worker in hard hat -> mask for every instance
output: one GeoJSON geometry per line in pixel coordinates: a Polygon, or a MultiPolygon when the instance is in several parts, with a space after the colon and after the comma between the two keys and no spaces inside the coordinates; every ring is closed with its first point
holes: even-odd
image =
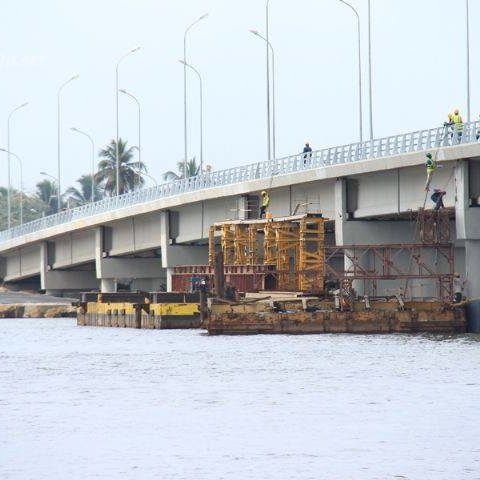
{"type": "Polygon", "coordinates": [[[267,192],[262,190],[261,195],[261,200],[260,215],[260,219],[265,217],[267,208],[269,207],[270,203],[270,198],[267,192]]]}
{"type": "Polygon", "coordinates": [[[457,140],[460,143],[461,139],[463,131],[463,120],[460,114],[460,112],[458,108],[456,108],[453,113],[452,117],[451,118],[453,123],[453,127],[456,134],[457,140]]]}
{"type": "Polygon", "coordinates": [[[426,156],[427,159],[425,165],[427,169],[427,179],[425,187],[425,191],[429,191],[429,189],[433,174],[438,167],[441,167],[441,165],[438,165],[436,160],[433,157],[431,153],[427,153],[426,156]]]}

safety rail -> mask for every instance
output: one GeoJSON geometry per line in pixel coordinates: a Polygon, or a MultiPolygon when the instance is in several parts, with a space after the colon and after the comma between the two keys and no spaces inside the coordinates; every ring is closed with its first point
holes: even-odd
{"type": "Polygon", "coordinates": [[[477,142],[480,135],[480,121],[465,124],[461,127],[450,125],[377,139],[370,141],[322,149],[306,154],[302,153],[274,160],[255,163],[244,166],[209,172],[193,177],[173,181],[153,187],[142,189],[118,196],[104,198],[100,201],[60,212],[0,232],[0,243],[28,234],[76,220],[135,205],[190,192],[204,190],[210,188],[236,184],[248,181],[268,178],[322,167],[326,167],[383,157],[468,143],[477,142]]]}

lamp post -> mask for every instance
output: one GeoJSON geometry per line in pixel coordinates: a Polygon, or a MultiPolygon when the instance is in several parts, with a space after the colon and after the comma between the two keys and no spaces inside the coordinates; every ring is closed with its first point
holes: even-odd
{"type": "Polygon", "coordinates": [[[203,81],[201,75],[197,69],[190,64],[183,61],[184,60],[179,60],[180,63],[189,68],[196,74],[199,80],[199,84],[200,98],[199,97],[200,105],[200,172],[204,171],[203,170],[203,81]]]}
{"type": "Polygon", "coordinates": [[[358,48],[358,64],[359,100],[359,122],[360,138],[360,142],[364,141],[363,140],[363,123],[362,100],[362,81],[361,58],[361,39],[360,18],[357,10],[349,3],[344,0],[338,0],[342,3],[350,8],[354,13],[356,17],[357,21],[358,48]]]}
{"type": "Polygon", "coordinates": [[[138,144],[139,162],[141,162],[141,110],[141,106],[139,101],[138,98],[126,90],[124,89],[120,89],[119,91],[124,94],[133,99],[135,102],[137,106],[138,110],[138,144]]]}
{"type": "Polygon", "coordinates": [[[13,156],[18,161],[20,169],[20,225],[23,225],[23,163],[19,156],[12,152],[8,149],[0,148],[0,151],[7,153],[8,157],[13,156]]]}
{"type": "Polygon", "coordinates": [[[188,153],[188,135],[187,128],[188,130],[187,119],[187,55],[187,36],[189,31],[197,24],[204,19],[208,17],[209,13],[205,13],[192,23],[188,26],[184,33],[184,53],[183,57],[184,67],[184,178],[186,178],[187,171],[188,153]]]}
{"type": "MultiPolygon", "coordinates": [[[[58,179],[51,175],[43,171],[39,173],[41,174],[41,175],[52,179],[54,188],[57,190],[57,197],[60,197],[58,186],[58,179]]],[[[54,195],[50,195],[50,198],[49,198],[47,207],[49,207],[51,198],[55,196],[54,195]]],[[[58,209],[57,213],[61,210],[59,209],[58,209]]]]}
{"type": "Polygon", "coordinates": [[[92,167],[91,174],[91,203],[94,203],[95,199],[95,145],[92,137],[87,133],[75,127],[71,127],[71,130],[80,134],[88,138],[91,144],[91,169],[92,167]]]}
{"type": "Polygon", "coordinates": [[[57,180],[58,182],[57,187],[58,191],[57,200],[57,208],[59,212],[61,208],[61,145],[61,93],[64,87],[80,76],[77,74],[66,81],[60,86],[57,92],[57,180]]]}
{"type": "Polygon", "coordinates": [[[276,82],[275,77],[275,55],[273,47],[270,41],[256,30],[251,28],[250,32],[254,35],[266,42],[267,48],[269,48],[271,53],[272,59],[272,152],[273,158],[269,156],[269,160],[276,160],[276,117],[275,106],[276,102],[275,95],[275,86],[276,82]]]}
{"type": "Polygon", "coordinates": [[[471,100],[470,81],[471,77],[470,76],[470,33],[469,10],[469,0],[466,0],[466,39],[467,71],[467,118],[469,123],[471,120],[471,100]]]}
{"type": "Polygon", "coordinates": [[[269,14],[269,4],[270,0],[267,0],[266,3],[266,78],[267,84],[266,86],[267,92],[267,149],[268,159],[271,160],[271,125],[270,102],[270,57],[269,34],[269,25],[270,21],[269,14]]]}
{"type": "Polygon", "coordinates": [[[7,149],[3,151],[7,152],[7,180],[8,184],[7,199],[8,221],[7,220],[9,230],[11,227],[11,171],[10,154],[11,156],[10,149],[10,121],[13,114],[17,111],[27,106],[29,102],[25,102],[12,110],[9,114],[7,124],[7,149]]]}
{"type": "Polygon", "coordinates": [[[139,46],[132,49],[128,52],[123,55],[118,61],[116,65],[115,78],[116,106],[116,144],[115,148],[116,166],[116,194],[120,196],[120,170],[119,147],[118,145],[119,141],[119,78],[119,68],[120,64],[125,58],[134,53],[138,51],[140,48],[139,46]]]}
{"type": "Polygon", "coordinates": [[[369,113],[370,139],[372,142],[374,138],[373,123],[373,105],[372,72],[372,57],[371,34],[371,0],[368,0],[368,50],[369,72],[369,113]]]}

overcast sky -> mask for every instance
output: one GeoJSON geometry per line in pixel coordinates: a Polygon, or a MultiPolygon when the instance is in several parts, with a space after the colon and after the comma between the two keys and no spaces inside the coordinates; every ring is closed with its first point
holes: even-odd
{"type": "MultiPolygon", "coordinates": [[[[265,49],[261,41],[248,32],[249,28],[265,29],[265,0],[3,0],[0,60],[0,143],[6,147],[8,113],[16,106],[28,100],[29,106],[12,116],[11,148],[25,163],[25,190],[32,191],[42,169],[56,176],[56,93],[59,85],[75,73],[81,77],[64,89],[62,100],[62,187],[66,187],[91,168],[88,140],[69,130],[72,125],[91,133],[98,149],[115,136],[115,61],[138,44],[142,49],[121,63],[119,86],[132,92],[142,102],[142,156],[152,175],[158,179],[183,158],[183,68],[177,61],[183,54],[183,33],[187,25],[207,11],[211,16],[193,28],[189,37],[188,60],[203,73],[205,85],[205,162],[219,169],[266,159],[265,49]]],[[[271,41],[276,51],[277,103],[277,157],[301,151],[305,139],[310,141],[314,149],[358,140],[358,102],[355,19],[351,11],[337,0],[271,0],[271,41]]],[[[373,37],[374,133],[376,137],[440,125],[450,110],[457,106],[466,114],[465,0],[373,0],[373,37]]],[[[479,64],[478,57],[480,9],[479,1],[471,1],[472,87],[472,112],[477,119],[480,112],[479,64]]],[[[199,155],[198,80],[189,74],[189,156],[199,155]]],[[[120,97],[120,132],[130,145],[137,145],[137,110],[131,99],[120,97]]],[[[361,14],[363,33],[364,127],[368,137],[367,0],[351,0],[361,14]]],[[[6,185],[6,157],[1,157],[2,183],[6,185]]],[[[19,184],[16,168],[13,180],[19,184]]]]}

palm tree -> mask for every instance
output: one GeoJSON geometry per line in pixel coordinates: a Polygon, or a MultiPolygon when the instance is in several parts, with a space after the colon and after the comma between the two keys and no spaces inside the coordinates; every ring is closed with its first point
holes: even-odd
{"type": "Polygon", "coordinates": [[[44,206],[45,215],[49,215],[57,212],[57,190],[55,182],[45,179],[35,185],[37,189],[36,195],[42,202],[44,206]]]}
{"type": "MultiPolygon", "coordinates": [[[[165,181],[173,180],[177,180],[185,178],[185,162],[179,161],[177,163],[177,167],[178,173],[171,171],[164,173],[163,177],[165,181]]],[[[196,159],[194,156],[192,159],[187,161],[186,166],[186,178],[192,177],[196,176],[200,174],[200,166],[196,164],[196,159]]]]}
{"type": "MultiPolygon", "coordinates": [[[[91,173],[86,175],[82,175],[77,181],[80,187],[70,187],[65,193],[73,206],[77,206],[84,205],[91,202],[92,190],[92,177],[91,173]]],[[[103,192],[99,184],[95,182],[94,189],[94,201],[100,201],[103,197],[103,192]]]]}
{"type": "MultiPolygon", "coordinates": [[[[120,194],[126,193],[135,189],[135,187],[142,187],[145,181],[141,173],[147,171],[145,164],[139,161],[132,161],[134,156],[133,152],[135,147],[127,148],[127,142],[119,138],[118,147],[119,160],[120,166],[119,177],[120,181],[119,190],[120,194]]],[[[106,147],[99,152],[99,156],[102,158],[99,162],[96,178],[98,183],[104,183],[104,188],[105,192],[112,196],[116,194],[117,189],[116,180],[116,169],[117,165],[116,158],[116,141],[112,140],[106,147]]]]}

